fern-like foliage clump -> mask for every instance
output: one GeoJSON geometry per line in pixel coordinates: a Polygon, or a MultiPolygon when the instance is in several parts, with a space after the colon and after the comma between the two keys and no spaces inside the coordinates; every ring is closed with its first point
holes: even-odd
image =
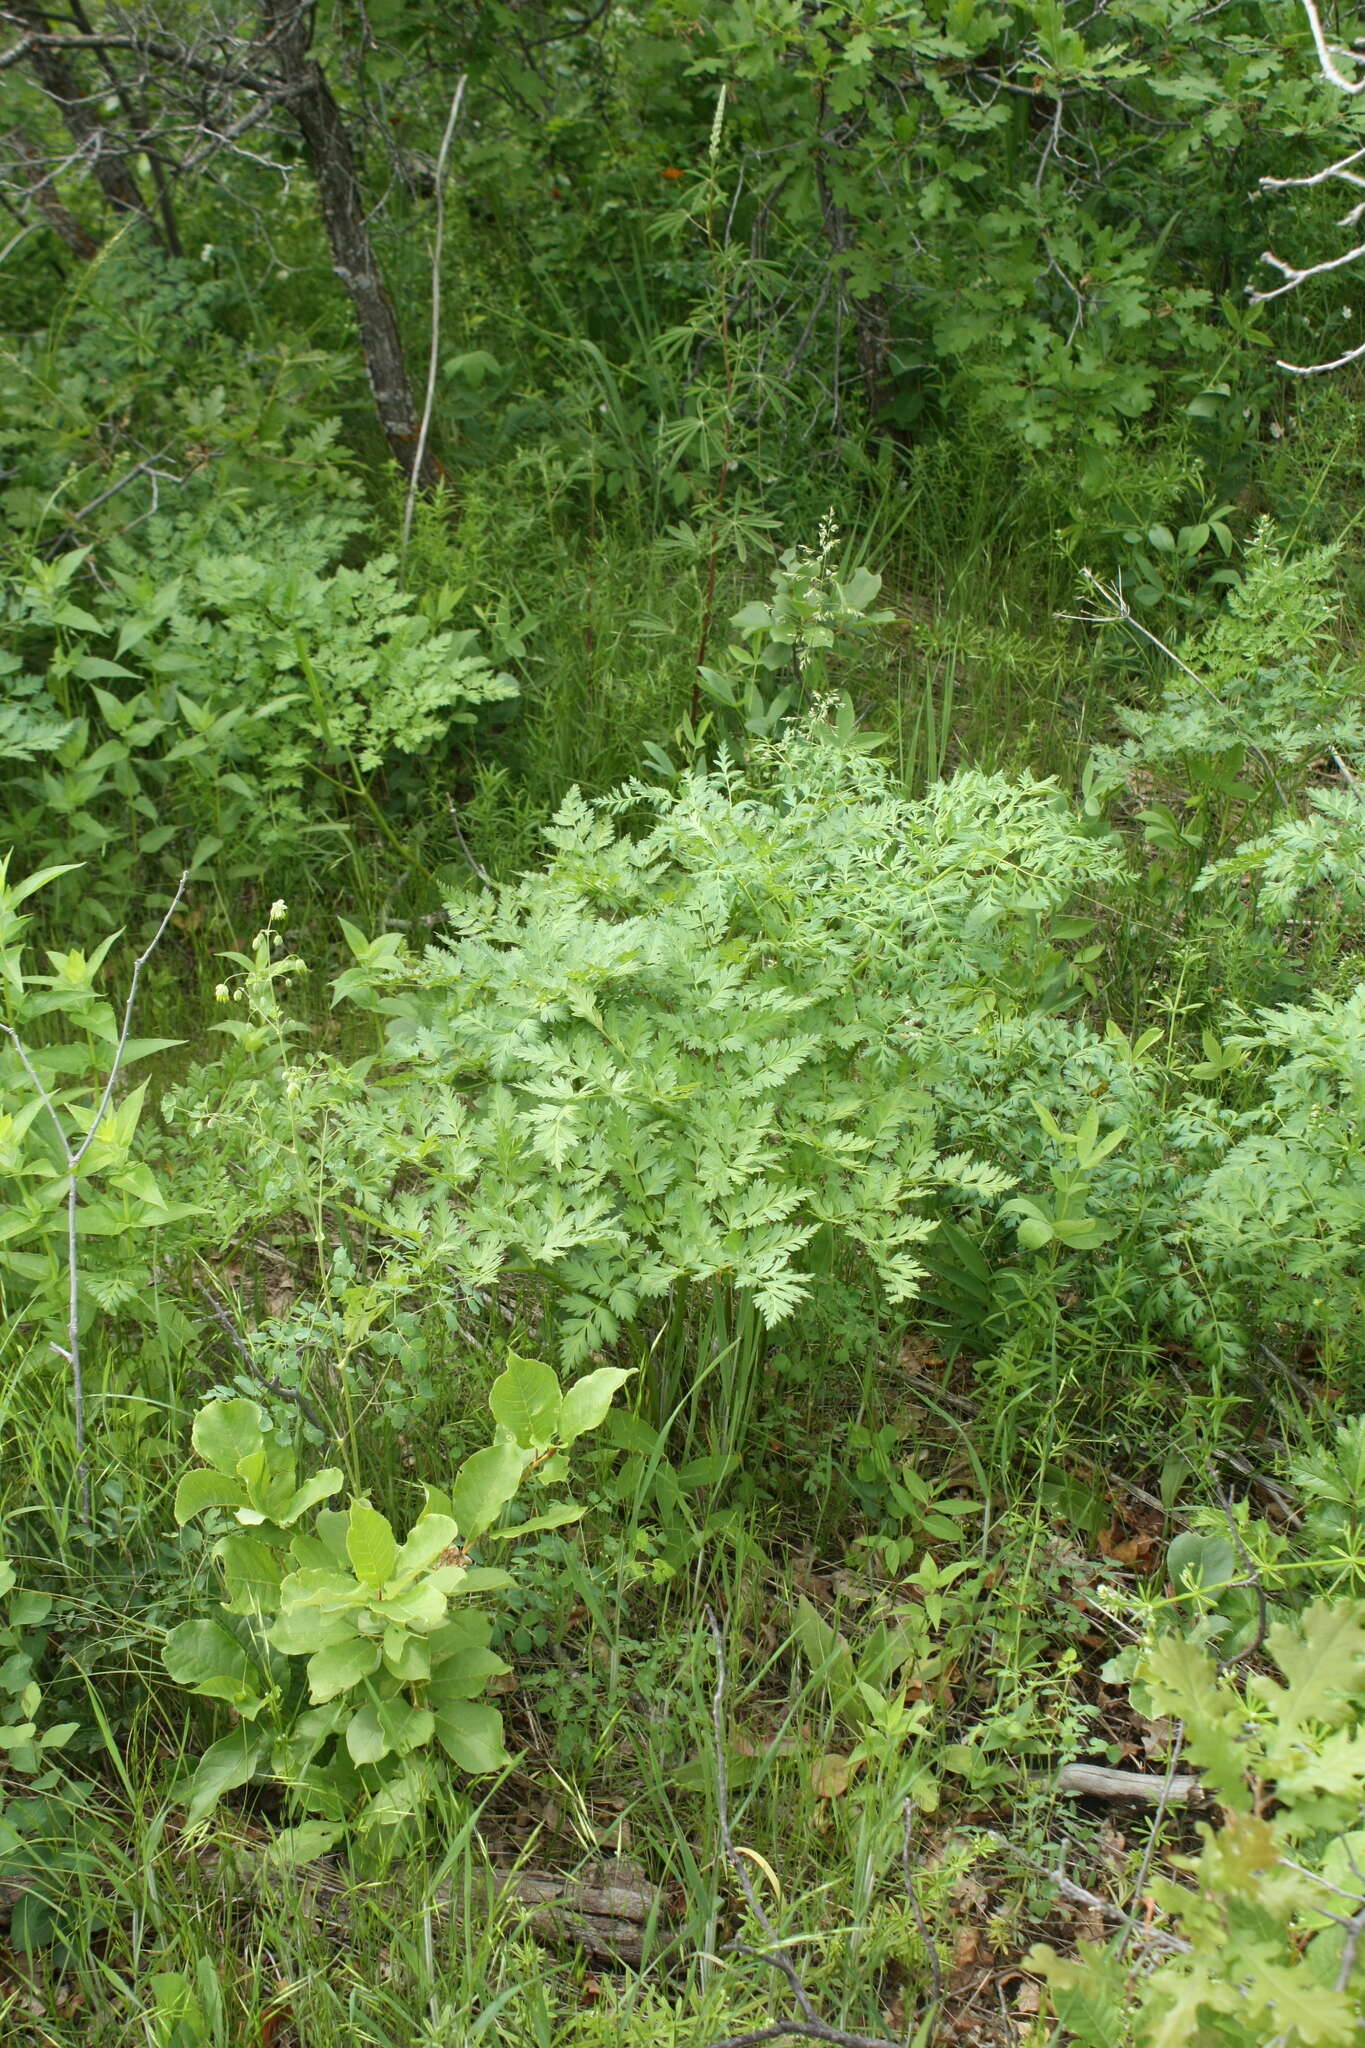
{"type": "MultiPolygon", "coordinates": [[[[261,1174],[260,1089],[278,1084],[251,1070],[254,1181],[279,1189],[316,1168],[297,1149],[326,1145],[326,1173],[402,1252],[482,1288],[510,1269],[544,1276],[559,1343],[570,1362],[606,1344],[678,1286],[725,1287],[750,1300],[769,1327],[796,1310],[838,1250],[864,1260],[892,1300],[913,1294],[937,1210],[1005,1193],[1009,1173],[938,1144],[933,1048],[972,1033],[990,1010],[1018,1004],[1016,957],[1079,888],[1111,872],[1110,849],[1085,835],[1054,785],[965,774],[916,803],[901,797],[886,770],[821,724],[763,753],[744,778],[729,763],[697,767],[668,789],[634,782],[596,803],[572,793],[548,833],[554,854],[543,872],[449,904],[450,932],[416,956],[394,932],[371,940],[346,927],[355,960],[335,993],[385,1020],[383,1053],[355,1064],[295,1071],[279,1171],[261,1174]]],[[[222,1127],[234,1118],[215,1081],[200,1107],[222,1127]]]]}

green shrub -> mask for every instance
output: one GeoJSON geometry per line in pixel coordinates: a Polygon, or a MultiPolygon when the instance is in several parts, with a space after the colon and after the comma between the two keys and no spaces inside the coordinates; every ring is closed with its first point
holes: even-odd
{"type": "Polygon", "coordinates": [[[1200,1850],[1174,1859],[1181,1878],[1153,1877],[1150,1894],[1162,1918],[1157,1949],[1139,1940],[1125,1963],[1123,1946],[1106,1951],[1084,1944],[1075,1963],[1039,1946],[1029,1960],[1046,1978],[1067,2035],[1094,2048],[1132,2041],[1142,2048],[1183,2048],[1191,2039],[1225,2048],[1262,2048],[1271,2039],[1287,2048],[1348,2048],[1365,2024],[1365,1827],[1365,1604],[1317,1602],[1297,1622],[1276,1621],[1264,1641],[1274,1671],[1244,1675],[1220,1665],[1196,1636],[1158,1635],[1137,1658],[1135,1703],[1147,1717],[1167,1716],[1184,1726],[1183,1758],[1198,1770],[1223,1813],[1218,1828],[1199,1822],[1200,1850]]]}
{"type": "Polygon", "coordinates": [[[325,1468],[299,1483],[296,1454],[277,1440],[265,1414],[250,1400],[210,1401],[197,1416],[192,1440],[205,1465],[183,1475],[174,1502],[178,1524],[228,1510],[237,1525],[212,1544],[226,1587],[225,1622],[200,1617],[182,1622],[166,1638],[163,1662],[176,1683],[232,1709],[238,1723],[202,1756],[187,1788],[189,1822],[204,1820],[225,1793],[261,1775],[278,1781],[304,1821],[274,1845],[279,1857],[316,1856],[348,1834],[360,1845],[390,1840],[432,1797],[438,1753],[469,1774],[494,1772],[508,1762],[498,1710],[478,1697],[508,1666],[489,1649],[494,1620],[464,1602],[511,1586],[507,1571],[474,1562],[474,1547],[575,1521],[584,1510],[565,1500],[500,1531],[494,1527],[522,1486],[564,1478],[570,1446],[599,1425],[627,1373],[602,1368],[562,1391],[549,1367],[513,1355],[489,1394],[496,1439],[463,1463],[448,1494],[428,1486],[421,1514],[401,1544],[387,1518],[361,1496],[343,1513],[322,1506],[343,1484],[340,1469],[325,1468]]]}

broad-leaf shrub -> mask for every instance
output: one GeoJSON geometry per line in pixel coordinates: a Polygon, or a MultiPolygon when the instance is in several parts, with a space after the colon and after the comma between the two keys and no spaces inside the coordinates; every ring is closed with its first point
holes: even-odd
{"type": "Polygon", "coordinates": [[[1220,1827],[1199,1823],[1200,1852],[1174,1859],[1182,1878],[1153,1877],[1150,1893],[1180,1949],[1153,1956],[1140,1941],[1129,1954],[1082,1945],[1079,1961],[1065,1961],[1043,1946],[1030,1959],[1048,1981],[1059,2019],[1071,2037],[1094,2048],[1132,2041],[1142,2048],[1182,2048],[1193,2039],[1223,2048],[1261,2048],[1272,2039],[1286,2048],[1349,2048],[1365,2024],[1365,1948],[1358,1931],[1365,1908],[1365,1607],[1360,1602],[1314,1602],[1299,1620],[1271,1625],[1264,1644],[1274,1671],[1249,1674],[1220,1667],[1198,1636],[1158,1635],[1137,1658],[1135,1700],[1142,1712],[1184,1723],[1183,1760],[1197,1769],[1223,1812],[1220,1827]]]}
{"type": "Polygon", "coordinates": [[[468,1774],[497,1771],[506,1761],[499,1710],[479,1697],[509,1666],[490,1650],[493,1616],[465,1603],[513,1585],[506,1570],[475,1562],[474,1547],[575,1521],[583,1508],[563,1499],[505,1529],[494,1528],[520,1489],[564,1478],[570,1446],[601,1423],[627,1372],[602,1367],[564,1389],[544,1364],[512,1355],[489,1393],[495,1440],[463,1463],[448,1494],[431,1487],[406,1539],[366,1497],[353,1498],[346,1513],[322,1506],[342,1488],[342,1472],[330,1466],[300,1481],[295,1452],[278,1440],[259,1405],[246,1399],[209,1402],[195,1420],[192,1442],[204,1464],[182,1476],[174,1505],[179,1524],[226,1510],[234,1524],[212,1544],[226,1589],[225,1621],[196,1617],[171,1630],[163,1650],[167,1670],[178,1684],[229,1707],[239,1721],[200,1758],[188,1789],[190,1821],[204,1819],[225,1793],[259,1775],[279,1781],[304,1822],[282,1845],[283,1853],[316,1854],[350,1831],[358,1841],[396,1828],[428,1804],[443,1757],[468,1774]]]}
{"type": "Polygon", "coordinates": [[[429,617],[399,587],[393,556],[378,556],[356,570],[332,565],[340,536],[327,522],[302,520],[286,541],[248,533],[236,552],[190,548],[175,566],[116,547],[103,563],[77,548],[50,562],[35,557],[9,595],[8,615],[16,650],[7,655],[0,742],[22,765],[8,783],[0,830],[26,847],[100,861],[100,887],[125,894],[148,862],[176,873],[210,868],[226,880],[258,875],[262,861],[293,856],[319,832],[343,833],[336,819],[321,827],[310,814],[319,787],[333,799],[338,782],[363,797],[369,777],[397,755],[417,756],[472,719],[477,706],[516,694],[512,678],[491,668],[470,631],[438,630],[434,616],[449,610],[449,593],[438,594],[429,617]]]}
{"type": "Polygon", "coordinates": [[[881,590],[882,577],[862,564],[840,574],[836,560],[838,537],[831,514],[822,523],[816,548],[787,548],[771,575],[772,597],[747,603],[729,621],[736,636],[715,666],[702,666],[698,677],[707,696],[751,737],[771,737],[795,709],[830,687],[832,666],[850,645],[895,618],[892,610],[870,610],[881,590]]]}

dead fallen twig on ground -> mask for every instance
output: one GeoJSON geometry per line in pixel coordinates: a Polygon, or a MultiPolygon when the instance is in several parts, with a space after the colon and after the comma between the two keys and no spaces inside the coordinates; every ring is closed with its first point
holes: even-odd
{"type": "Polygon", "coordinates": [[[1193,1776],[1169,1777],[1080,1763],[1063,1766],[1056,1781],[1057,1792],[1069,1796],[1132,1801],[1156,1806],[1200,1802],[1207,1796],[1200,1780],[1193,1776]]]}

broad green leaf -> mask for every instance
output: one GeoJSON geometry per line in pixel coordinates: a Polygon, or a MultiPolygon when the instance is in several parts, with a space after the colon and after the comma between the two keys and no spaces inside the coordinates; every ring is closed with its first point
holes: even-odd
{"type": "Polygon", "coordinates": [[[476,1610],[464,1610],[452,1615],[427,1641],[433,1663],[466,1650],[486,1648],[491,1640],[494,1625],[490,1615],[476,1610]]]}
{"type": "Polygon", "coordinates": [[[346,1549],[346,1537],[349,1525],[349,1517],[345,1511],[324,1509],[316,1516],[313,1527],[313,1535],[323,1547],[336,1567],[344,1570],[349,1562],[346,1549]]]}
{"type": "Polygon", "coordinates": [[[585,1507],[566,1501],[522,1523],[489,1532],[488,1541],[510,1540],[542,1531],[557,1528],[580,1520],[586,1511],[585,1507]]]}
{"type": "Polygon", "coordinates": [[[367,1594],[349,1571],[326,1564],[320,1566],[302,1565],[285,1580],[282,1587],[282,1605],[287,1611],[296,1607],[310,1607],[328,1611],[347,1612],[366,1604],[367,1594]]]}
{"type": "Polygon", "coordinates": [[[355,1638],[356,1632],[349,1613],[310,1606],[298,1606],[281,1613],[267,1633],[271,1646],[286,1655],[311,1655],[355,1638]]]}
{"type": "Polygon", "coordinates": [[[400,1592],[376,1605],[374,1612],[388,1622],[409,1628],[420,1634],[425,1634],[440,1626],[446,1615],[446,1599],[439,1587],[429,1578],[423,1582],[413,1583],[400,1592]]]}
{"type": "Polygon", "coordinates": [[[506,1369],[493,1384],[489,1397],[489,1406],[496,1421],[513,1436],[516,1442],[529,1449],[541,1448],[553,1440],[560,1417],[561,1393],[557,1378],[551,1368],[540,1362],[523,1358],[514,1353],[509,1355],[506,1369]]]}
{"type": "Polygon", "coordinates": [[[238,1507],[246,1501],[246,1492],[242,1482],[231,1474],[216,1470],[195,1469],[184,1474],[177,1485],[173,1510],[176,1523],[181,1526],[198,1515],[214,1507],[238,1507]]]}
{"type": "Polygon", "coordinates": [[[469,1647],[444,1658],[434,1668],[429,1688],[429,1696],[433,1705],[439,1708],[452,1701],[471,1699],[483,1692],[492,1678],[506,1674],[512,1667],[488,1648],[469,1647]]]}
{"type": "Polygon", "coordinates": [[[394,1753],[405,1755],[428,1744],[434,1732],[434,1715],[428,1708],[415,1706],[399,1696],[382,1700],[378,1709],[379,1722],[394,1753]]]}
{"type": "Polygon", "coordinates": [[[354,1815],[354,1829],[362,1838],[374,1830],[398,1826],[430,1803],[435,1780],[431,1766],[424,1760],[410,1757],[394,1777],[386,1778],[370,1800],[354,1815]]]}
{"type": "Polygon", "coordinates": [[[229,1591],[226,1605],[230,1612],[245,1614],[272,1612],[277,1604],[283,1573],[283,1561],[278,1551],[267,1541],[244,1532],[234,1532],[221,1539],[214,1549],[229,1591]]]}
{"type": "Polygon", "coordinates": [[[345,1737],[346,1748],[352,1760],[358,1765],[374,1764],[389,1754],[392,1746],[387,1733],[380,1723],[377,1707],[373,1702],[365,1702],[352,1717],[346,1728],[345,1737]]]}
{"type": "Polygon", "coordinates": [[[449,1515],[433,1513],[422,1516],[399,1549],[391,1576],[401,1580],[426,1568],[445,1551],[455,1546],[458,1533],[457,1523],[449,1515]]]}
{"type": "Polygon", "coordinates": [[[190,1794],[186,1818],[188,1826],[194,1826],[211,1812],[225,1793],[250,1781],[266,1752],[267,1739],[244,1723],[212,1746],[199,1761],[188,1788],[190,1794]]]}
{"type": "Polygon", "coordinates": [[[435,1716],[435,1735],[445,1751],[460,1768],[474,1775],[489,1773],[504,1768],[511,1760],[503,1744],[501,1716],[495,1708],[462,1700],[453,1700],[442,1706],[435,1716]]]}
{"type": "Polygon", "coordinates": [[[207,1403],[199,1412],[193,1425],[192,1440],[195,1450],[208,1464],[225,1473],[235,1473],[241,1461],[258,1455],[264,1443],[261,1412],[256,1403],[240,1398],[207,1403]]]}
{"type": "Polygon", "coordinates": [[[1182,1591],[1192,1586],[1208,1589],[1224,1588],[1243,1575],[1231,1544],[1224,1537],[1186,1530],[1175,1538],[1167,1552],[1167,1575],[1177,1590],[1182,1591]]]}
{"type": "Polygon", "coordinates": [[[346,1832],[341,1824],[315,1820],[309,1820],[279,1831],[270,1836],[262,1852],[264,1859],[269,1863],[289,1868],[318,1859],[330,1852],[346,1832]]]}
{"type": "Polygon", "coordinates": [[[309,1658],[307,1669],[311,1698],[315,1704],[323,1703],[348,1690],[373,1673],[380,1661],[380,1645],[376,1639],[353,1636],[348,1640],[322,1649],[309,1658]]]}
{"type": "Polygon", "coordinates": [[[4,879],[4,871],[0,868],[0,904],[11,910],[15,909],[29,897],[52,881],[66,874],[77,872],[83,862],[51,866],[35,871],[23,880],[9,885],[4,879]]]}
{"type": "Polygon", "coordinates": [[[464,1596],[504,1590],[516,1583],[512,1574],[501,1568],[488,1566],[477,1566],[467,1569],[459,1583],[459,1591],[464,1596]]]}
{"type": "Polygon", "coordinates": [[[561,1443],[567,1446],[602,1423],[617,1392],[632,1374],[627,1370],[604,1367],[582,1377],[573,1383],[564,1395],[559,1418],[558,1436],[561,1443]]]}
{"type": "Polygon", "coordinates": [[[406,1684],[424,1681],[430,1676],[431,1666],[429,1640],[413,1635],[403,1628],[391,1627],[386,1629],[382,1641],[382,1655],[385,1667],[393,1677],[406,1684]]]}
{"type": "Polygon", "coordinates": [[[393,1573],[398,1547],[389,1521],[364,1498],[353,1501],[349,1514],[346,1544],[349,1559],[358,1579],[372,1589],[385,1584],[393,1573]]]}
{"type": "Polygon", "coordinates": [[[343,1484],[344,1475],[339,1468],[325,1468],[304,1482],[282,1504],[273,1517],[282,1527],[292,1526],[308,1509],[337,1492],[343,1484]]]}
{"type": "Polygon", "coordinates": [[[525,1452],[514,1442],[504,1441],[474,1453],[459,1470],[452,1491],[452,1510],[462,1536],[467,1543],[475,1540],[494,1522],[504,1506],[516,1493],[526,1461],[525,1452]]]}
{"type": "Polygon", "coordinates": [[[162,1651],[162,1660],[173,1681],[206,1697],[224,1700],[246,1718],[253,1718],[264,1703],[258,1686],[263,1675],[236,1640],[225,1628],[210,1619],[185,1621],[169,1634],[162,1651]]]}

